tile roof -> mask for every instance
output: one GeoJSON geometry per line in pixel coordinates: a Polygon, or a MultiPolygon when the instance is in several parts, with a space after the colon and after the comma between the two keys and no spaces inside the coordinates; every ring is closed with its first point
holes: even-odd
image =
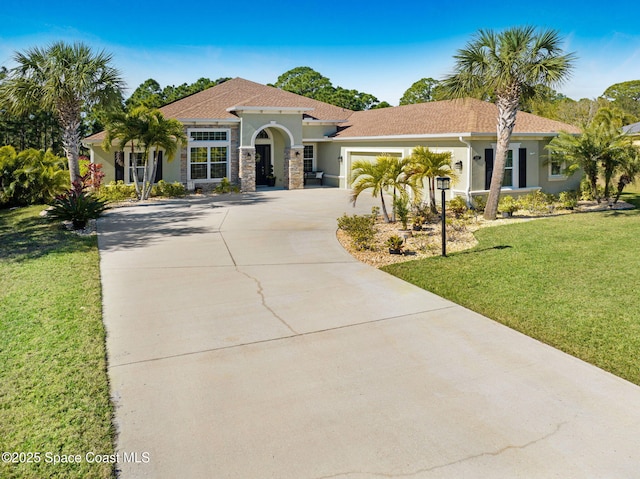
{"type": "MultiPolygon", "coordinates": [[[[454,134],[475,133],[495,135],[496,129],[497,107],[493,104],[473,99],[440,101],[356,112],[240,78],[236,78],[159,108],[165,116],[183,121],[194,120],[239,120],[233,108],[258,108],[307,109],[304,114],[305,119],[311,119],[343,122],[334,138],[345,138],[454,134]]],[[[578,134],[579,129],[570,125],[522,112],[518,112],[514,133],[554,133],[562,130],[578,134]]],[[[104,131],[85,139],[89,141],[98,141],[104,139],[104,131]]]]}
{"type": "MultiPolygon", "coordinates": [[[[355,112],[351,115],[348,122],[340,126],[340,130],[335,137],[343,138],[453,134],[470,133],[496,135],[497,108],[494,104],[470,98],[458,100],[450,100],[355,112]]],[[[517,112],[514,133],[554,133],[562,130],[579,134],[579,129],[571,125],[523,112],[517,112]]]]}

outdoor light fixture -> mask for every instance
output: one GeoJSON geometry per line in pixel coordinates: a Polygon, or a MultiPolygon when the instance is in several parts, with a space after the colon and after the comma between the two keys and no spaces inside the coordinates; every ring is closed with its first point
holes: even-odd
{"type": "Polygon", "coordinates": [[[446,258],[446,223],[445,200],[445,193],[450,187],[450,177],[436,177],[436,181],[437,189],[441,190],[441,196],[442,214],[441,218],[442,228],[442,256],[446,258]]]}
{"type": "Polygon", "coordinates": [[[338,156],[338,161],[341,162],[343,161],[343,157],[341,156],[342,155],[338,156]]]}
{"type": "Polygon", "coordinates": [[[295,154],[296,157],[299,157],[300,155],[300,151],[296,151],[295,154]]]}
{"type": "Polygon", "coordinates": [[[454,165],[457,171],[462,171],[463,165],[462,161],[457,161],[454,165]]]}
{"type": "Polygon", "coordinates": [[[475,155],[474,157],[473,155],[473,160],[478,161],[479,161],[483,158],[479,155],[475,155]]]}

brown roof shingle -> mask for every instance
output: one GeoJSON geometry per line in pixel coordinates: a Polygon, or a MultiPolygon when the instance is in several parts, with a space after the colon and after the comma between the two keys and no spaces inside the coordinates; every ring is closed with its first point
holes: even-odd
{"type": "MultiPolygon", "coordinates": [[[[373,137],[475,133],[496,135],[497,108],[494,104],[470,98],[459,100],[448,100],[357,112],[353,113],[335,136],[339,138],[373,137]]],[[[514,133],[554,133],[562,130],[579,134],[579,129],[571,125],[518,111],[514,133]]]]}
{"type": "MultiPolygon", "coordinates": [[[[461,134],[470,133],[496,135],[497,107],[493,104],[470,98],[425,103],[356,112],[275,88],[240,78],[236,78],[159,108],[166,117],[182,120],[238,120],[232,107],[256,107],[292,109],[310,109],[303,114],[308,119],[344,122],[334,137],[339,139],[396,136],[461,134]]],[[[522,112],[518,112],[514,133],[555,133],[561,130],[579,134],[579,129],[571,125],[522,112]]],[[[104,131],[91,136],[87,140],[99,141],[104,138],[104,131]]]]}
{"type": "Polygon", "coordinates": [[[237,119],[237,116],[227,110],[233,107],[264,107],[297,108],[310,108],[306,115],[312,118],[320,120],[344,120],[351,115],[352,111],[272,87],[263,85],[240,78],[236,78],[159,108],[165,116],[180,119],[237,119]]]}

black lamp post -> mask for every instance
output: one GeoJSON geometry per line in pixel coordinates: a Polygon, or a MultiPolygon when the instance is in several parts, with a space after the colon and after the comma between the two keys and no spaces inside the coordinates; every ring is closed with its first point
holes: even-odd
{"type": "Polygon", "coordinates": [[[441,197],[442,215],[441,219],[442,225],[442,256],[446,258],[446,224],[445,201],[445,193],[450,187],[450,177],[436,177],[436,183],[437,189],[441,190],[441,197]]]}

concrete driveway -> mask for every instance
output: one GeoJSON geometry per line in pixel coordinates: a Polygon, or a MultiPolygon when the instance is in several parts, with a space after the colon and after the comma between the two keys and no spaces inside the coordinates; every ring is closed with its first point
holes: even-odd
{"type": "MultiPolygon", "coordinates": [[[[98,224],[110,380],[116,411],[121,478],[355,479],[382,478],[640,478],[640,389],[634,385],[355,260],[342,250],[335,237],[336,218],[344,212],[354,213],[343,190],[321,188],[296,191],[264,191],[252,195],[170,201],[109,211],[98,224]]],[[[369,213],[372,202],[364,197],[355,212],[369,213]]]]}

